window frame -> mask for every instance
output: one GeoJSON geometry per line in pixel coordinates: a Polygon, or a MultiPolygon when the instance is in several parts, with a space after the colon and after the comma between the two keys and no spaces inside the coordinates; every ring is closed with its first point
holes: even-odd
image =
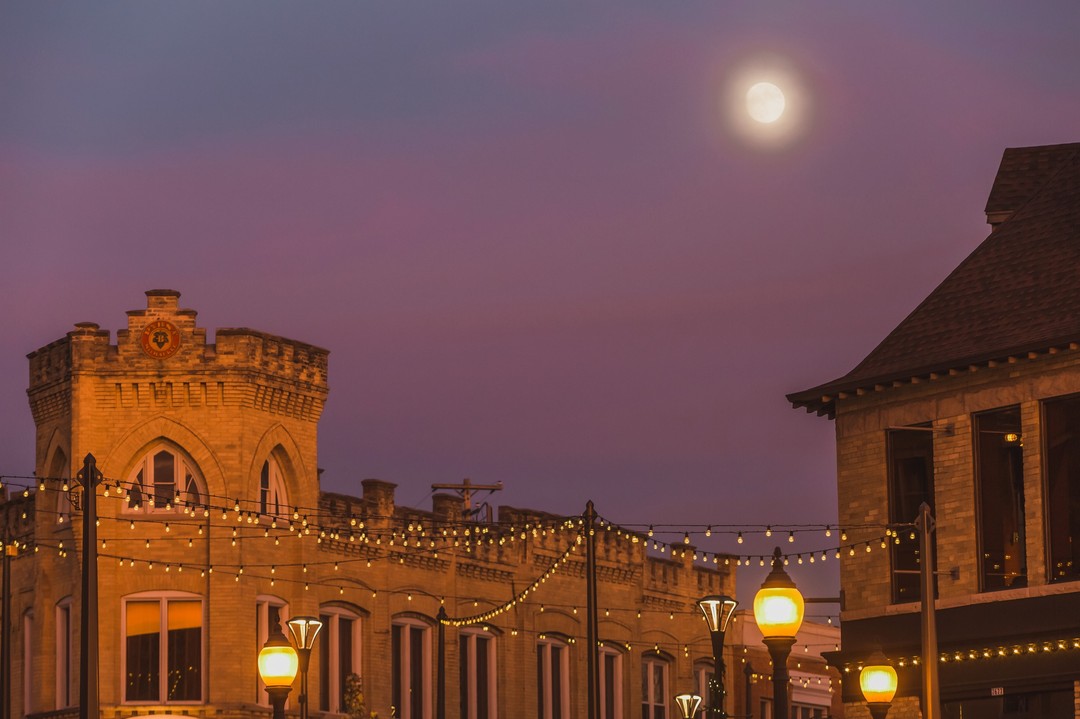
{"type": "Polygon", "coordinates": [[[548,635],[539,637],[536,644],[537,650],[538,702],[543,700],[543,712],[538,712],[539,719],[570,719],[570,644],[563,637],[548,635]],[[553,692],[552,654],[555,650],[559,651],[561,658],[559,666],[559,697],[554,697],[553,692]],[[559,707],[558,718],[555,715],[556,698],[559,707]]]}
{"type": "MultiPolygon", "coordinates": [[[[1027,539],[1026,532],[1026,479],[1024,475],[1023,446],[1022,407],[1017,403],[973,413],[971,422],[976,534],[978,587],[981,593],[986,593],[1028,587],[1027,539]],[[1021,517],[1017,527],[1017,546],[1022,554],[1019,558],[1020,570],[1008,583],[1002,580],[1003,586],[992,586],[988,580],[985,536],[988,530],[984,515],[986,496],[984,476],[983,446],[981,436],[985,434],[1007,434],[1004,430],[982,429],[980,425],[984,418],[997,414],[1001,415],[1014,410],[1017,416],[1017,432],[1020,438],[1016,448],[1019,452],[1021,517]]],[[[1007,558],[1002,557],[1002,571],[1007,558]]]]}
{"type": "Polygon", "coordinates": [[[607,719],[610,700],[610,715],[616,719],[623,717],[625,690],[624,686],[623,663],[624,653],[618,649],[605,643],[598,651],[599,675],[598,690],[600,713],[600,719],[607,719]],[[607,673],[608,665],[606,657],[614,657],[614,677],[611,683],[614,691],[610,698],[607,694],[607,673]]]}
{"type": "Polygon", "coordinates": [[[67,595],[55,604],[55,690],[54,697],[56,710],[69,708],[76,705],[73,688],[74,671],[73,656],[73,597],[67,595]]]}
{"type": "Polygon", "coordinates": [[[462,681],[467,687],[467,693],[462,693],[461,702],[467,711],[462,713],[461,719],[498,719],[498,670],[497,656],[498,648],[497,635],[488,627],[463,627],[459,633],[459,649],[461,645],[461,640],[465,640],[467,649],[459,658],[459,669],[462,681]],[[481,641],[488,643],[486,666],[482,669],[487,681],[487,714],[483,717],[478,716],[478,696],[477,689],[478,679],[481,673],[477,659],[477,644],[481,641]]]}
{"type": "Polygon", "coordinates": [[[156,591],[151,590],[121,596],[121,615],[120,619],[121,639],[120,647],[121,657],[119,677],[120,705],[201,705],[206,704],[208,673],[208,649],[206,640],[207,626],[207,600],[201,595],[188,592],[170,590],[156,591]],[[198,601],[200,606],[200,678],[198,699],[172,700],[168,699],[168,687],[167,682],[159,680],[159,694],[157,700],[128,700],[127,695],[126,678],[128,674],[127,638],[127,606],[129,602],[152,602],[158,602],[161,621],[159,627],[159,651],[158,663],[159,677],[168,677],[168,639],[167,608],[170,601],[198,601]]]}
{"type": "Polygon", "coordinates": [[[643,719],[668,719],[668,706],[670,690],[670,672],[671,660],[655,652],[643,655],[641,663],[643,693],[641,698],[642,714],[643,719]],[[654,696],[655,679],[654,674],[658,669],[661,673],[659,697],[654,696]],[[656,716],[659,709],[660,715],[656,716]]]}
{"type": "MultiPolygon", "coordinates": [[[[918,458],[920,454],[913,447],[896,447],[903,433],[912,436],[924,435],[929,444],[929,466],[927,470],[925,500],[933,511],[935,504],[934,432],[931,421],[886,429],[886,469],[888,517],[891,524],[906,524],[914,521],[917,517],[904,517],[900,515],[901,495],[900,479],[897,469],[897,460],[918,458]]],[[[900,566],[899,555],[910,553],[915,559],[914,566],[921,561],[918,544],[918,535],[912,538],[913,531],[903,530],[889,544],[890,580],[890,603],[897,604],[921,601],[919,575],[906,574],[914,567],[900,566]],[[915,591],[915,597],[900,596],[903,591],[915,591]],[[905,577],[910,579],[903,583],[905,577]]],[[[936,534],[931,534],[933,554],[933,573],[934,597],[938,596],[936,534]]]]}
{"type": "Polygon", "coordinates": [[[158,441],[151,444],[132,465],[124,485],[124,501],[121,506],[121,514],[180,514],[188,507],[207,508],[208,490],[205,480],[197,464],[180,447],[165,441],[158,441]],[[155,457],[164,451],[173,456],[173,495],[163,507],[156,500],[156,480],[154,462],[155,457]],[[200,496],[194,501],[190,499],[187,478],[191,477],[200,496]],[[141,496],[139,505],[131,505],[131,493],[137,486],[141,496]],[[175,500],[179,493],[180,501],[175,500]]]}
{"type": "Polygon", "coordinates": [[[698,711],[699,714],[706,711],[710,704],[709,678],[714,675],[714,665],[711,658],[705,659],[704,658],[696,661],[693,666],[694,679],[696,684],[698,695],[702,697],[702,703],[698,711]]]}
{"type": "Polygon", "coordinates": [[[271,453],[264,461],[259,473],[259,487],[257,500],[258,512],[260,519],[287,519],[291,513],[287,484],[285,480],[285,472],[281,462],[271,453]],[[270,498],[277,497],[276,505],[271,512],[270,498]]]}
{"type": "MultiPolygon", "coordinates": [[[[319,710],[327,713],[338,714],[345,714],[346,710],[343,704],[344,685],[347,675],[342,672],[340,665],[340,626],[342,617],[352,622],[351,637],[352,653],[351,651],[352,672],[363,679],[362,660],[362,623],[365,615],[354,609],[334,604],[319,607],[319,619],[325,623],[315,641],[321,645],[312,651],[319,652],[320,683],[318,689],[319,710]],[[329,662],[324,662],[324,648],[329,662]],[[323,695],[325,681],[326,696],[323,695]]],[[[309,685],[309,701],[312,693],[309,685]]]]}
{"type": "Polygon", "coordinates": [[[432,677],[432,667],[431,624],[427,621],[413,616],[395,617],[391,623],[392,696],[399,689],[400,696],[394,697],[399,716],[403,719],[411,719],[415,713],[412,703],[412,674],[410,670],[412,649],[411,632],[416,631],[422,632],[421,682],[424,689],[419,714],[422,719],[429,719],[433,716],[432,677]],[[397,641],[398,629],[406,633],[410,641],[397,641]],[[399,672],[400,687],[395,686],[393,678],[399,672]],[[394,650],[399,644],[401,656],[394,656],[394,650]],[[406,682],[409,688],[406,692],[406,682]]]}
{"type": "MultiPolygon", "coordinates": [[[[1071,526],[1074,513],[1069,505],[1080,504],[1080,489],[1076,493],[1078,500],[1073,500],[1072,491],[1064,502],[1055,502],[1052,490],[1057,482],[1051,472],[1057,468],[1053,463],[1055,459],[1055,449],[1051,445],[1052,439],[1050,421],[1050,410],[1055,405],[1059,406],[1069,402],[1080,404],[1080,394],[1076,393],[1043,399],[1039,403],[1039,412],[1041,432],[1042,492],[1042,505],[1044,520],[1045,576],[1047,584],[1058,584],[1080,581],[1080,556],[1069,558],[1073,565],[1071,571],[1056,573],[1055,532],[1055,520],[1058,516],[1053,508],[1065,505],[1066,523],[1071,526]]],[[[1063,480],[1066,486],[1073,484],[1067,475],[1063,480]]],[[[1080,508],[1078,508],[1076,524],[1080,524],[1080,508]]],[[[1073,534],[1067,529],[1066,534],[1073,534]]]]}

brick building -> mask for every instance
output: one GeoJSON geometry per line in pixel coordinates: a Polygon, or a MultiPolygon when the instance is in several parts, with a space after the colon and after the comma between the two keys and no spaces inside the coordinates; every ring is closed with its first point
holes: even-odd
{"type": "MultiPolygon", "coordinates": [[[[845,525],[911,523],[922,501],[930,504],[936,517],[937,623],[940,643],[939,670],[944,716],[950,719],[1013,716],[1068,717],[1079,715],[1080,637],[1080,393],[1080,144],[1006,149],[985,209],[991,232],[984,242],[957,268],[851,372],[839,379],[789,396],[792,404],[835,420],[840,522],[845,525]]],[[[919,550],[909,527],[888,540],[889,551],[859,552],[842,558],[842,650],[831,659],[845,671],[844,698],[853,717],[865,715],[854,671],[878,643],[899,666],[901,688],[890,715],[898,719],[918,715],[920,686],[913,658],[919,654],[919,550]]]]}
{"type": "MultiPolygon", "coordinates": [[[[82,514],[80,489],[67,482],[92,452],[105,481],[98,487],[100,696],[104,719],[150,716],[266,717],[268,700],[257,679],[256,656],[272,625],[294,615],[319,615],[325,624],[312,657],[309,700],[313,716],[343,715],[348,675],[362,677],[367,710],[419,719],[434,717],[439,607],[454,619],[494,612],[484,620],[444,628],[447,717],[567,719],[586,716],[584,553],[576,520],[503,507],[491,523],[470,515],[459,495],[436,494],[430,512],[396,505],[393,484],[377,480],[358,482],[359,496],[322,492],[317,464],[317,426],[327,395],[327,350],[248,329],[219,329],[212,344],[173,290],[153,290],[144,309],[128,312],[128,328],[111,337],[94,323],[81,323],[64,337],[30,354],[29,399],[36,427],[36,477],[25,492],[9,480],[2,509],[10,531],[34,549],[12,560],[10,705],[13,717],[73,717],[78,701],[82,514]],[[545,576],[525,600],[500,613],[499,609],[545,576]]],[[[605,527],[597,536],[601,716],[673,717],[672,695],[695,685],[709,652],[707,630],[694,602],[705,594],[735,594],[734,577],[721,561],[715,569],[694,564],[692,546],[659,558],[646,554],[643,538],[605,527]]]]}

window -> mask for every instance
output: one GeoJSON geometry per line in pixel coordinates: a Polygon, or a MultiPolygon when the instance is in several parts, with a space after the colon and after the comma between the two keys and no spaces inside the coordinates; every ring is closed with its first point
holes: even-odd
{"type": "Polygon", "coordinates": [[[73,682],[72,621],[73,617],[72,608],[72,599],[68,597],[59,602],[56,606],[56,655],[55,698],[56,708],[61,709],[73,706],[73,682]]]}
{"type": "Polygon", "coordinates": [[[34,684],[32,678],[37,675],[33,668],[34,650],[33,625],[33,610],[28,610],[23,614],[22,629],[22,637],[23,641],[22,656],[23,702],[23,716],[29,716],[33,711],[32,693],[34,684]]]}
{"type": "MultiPolygon", "coordinates": [[[[288,618],[288,610],[287,603],[278,597],[268,596],[258,596],[256,602],[256,627],[257,631],[255,652],[256,656],[272,633],[279,630],[284,636],[289,637],[288,628],[284,625],[288,618]]],[[[256,677],[257,689],[256,702],[262,705],[270,706],[270,701],[260,677],[256,677]]]]}
{"type": "MultiPolygon", "coordinates": [[[[894,524],[911,523],[918,517],[920,505],[924,502],[934,509],[934,481],[933,434],[928,423],[903,429],[887,431],[889,521],[894,524]]],[[[899,531],[890,548],[892,567],[892,602],[897,603],[920,601],[920,555],[918,533],[914,530],[899,531]]],[[[934,590],[937,595],[937,580],[935,575],[934,590]]],[[[933,566],[936,570],[936,551],[933,566]]],[[[932,541],[936,541],[936,534],[932,534],[932,541]]]]}
{"type": "Polygon", "coordinates": [[[320,620],[324,623],[317,638],[320,666],[319,678],[320,684],[319,692],[320,710],[328,712],[345,713],[345,700],[346,678],[351,674],[362,675],[360,656],[361,621],[359,615],[345,607],[325,606],[320,609],[320,620]]]}
{"type": "Polygon", "coordinates": [[[288,504],[283,474],[277,461],[270,457],[264,462],[260,476],[259,513],[263,516],[282,517],[287,511],[288,504]]]}
{"type": "Polygon", "coordinates": [[[392,627],[392,698],[394,706],[398,709],[397,716],[403,719],[429,719],[431,715],[431,697],[428,688],[431,683],[430,671],[431,655],[428,625],[420,620],[404,618],[395,620],[392,627]]]}
{"type": "Polygon", "coordinates": [[[1080,395],[1045,402],[1044,407],[1044,429],[1046,452],[1046,510],[1049,546],[1048,550],[1049,578],[1050,582],[1080,580],[1080,431],[1080,395]]]}
{"type": "Polygon", "coordinates": [[[1026,586],[1026,548],[1022,435],[1019,406],[1006,408],[975,415],[975,454],[978,500],[978,525],[981,587],[983,591],[992,591],[1026,586]]]}
{"type": "Polygon", "coordinates": [[[642,719],[667,719],[667,704],[669,700],[668,685],[668,662],[660,656],[654,655],[646,655],[642,660],[642,719]]]}
{"type": "Polygon", "coordinates": [[[459,639],[460,685],[460,719],[493,719],[497,718],[496,663],[496,650],[495,637],[487,630],[473,628],[460,630],[459,639]]]}
{"type": "Polygon", "coordinates": [[[569,656],[568,645],[559,639],[551,638],[542,638],[537,643],[538,719],[570,719],[569,700],[569,656]]]}
{"type": "Polygon", "coordinates": [[[126,511],[179,511],[182,507],[205,507],[206,490],[194,464],[169,447],[158,445],[150,450],[134,467],[129,477],[126,511]]]}
{"type": "Polygon", "coordinates": [[[123,618],[125,639],[123,657],[124,701],[153,703],[180,702],[199,702],[202,698],[202,599],[194,596],[171,593],[167,595],[134,595],[124,600],[123,618]]]}
{"type": "Polygon", "coordinates": [[[700,661],[694,665],[694,673],[697,687],[696,691],[698,695],[702,697],[702,704],[698,712],[705,712],[705,708],[711,705],[711,698],[710,685],[715,675],[713,662],[700,661]]]}
{"type": "Polygon", "coordinates": [[[599,686],[600,714],[600,719],[621,719],[623,715],[623,709],[622,654],[616,649],[605,646],[599,650],[600,678],[599,686]]]}

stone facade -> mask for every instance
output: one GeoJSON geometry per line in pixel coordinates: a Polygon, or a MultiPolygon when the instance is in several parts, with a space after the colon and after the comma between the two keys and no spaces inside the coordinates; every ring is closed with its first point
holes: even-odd
{"type": "MultiPolygon", "coordinates": [[[[578,520],[501,506],[494,522],[476,521],[458,495],[435,495],[430,512],[397,506],[392,483],[369,479],[357,484],[358,496],[320,491],[317,459],[318,421],[327,398],[327,350],[248,329],[219,329],[212,344],[173,290],[148,291],[147,309],[128,312],[128,328],[117,333],[116,344],[96,324],[81,323],[63,338],[31,353],[29,398],[37,430],[36,473],[41,482],[23,495],[12,490],[4,511],[27,516],[17,533],[37,549],[13,560],[12,708],[15,716],[73,716],[78,700],[80,575],[83,552],[80,489],[67,483],[92,453],[105,480],[98,488],[100,692],[103,717],[182,715],[244,718],[268,716],[267,699],[258,682],[255,658],[273,616],[321,615],[330,622],[312,656],[309,690],[312,715],[341,715],[344,667],[363,678],[366,708],[388,718],[396,696],[409,695],[414,717],[433,718],[437,663],[437,612],[459,619],[497,610],[559,565],[513,608],[472,624],[483,631],[491,664],[470,672],[487,680],[488,717],[538,716],[543,644],[553,642],[560,650],[568,716],[586,717],[585,551],[578,520]],[[411,665],[400,658],[411,649],[421,653],[411,665]]],[[[705,594],[735,594],[734,577],[721,562],[716,569],[694,565],[692,547],[665,559],[646,554],[644,538],[604,526],[596,532],[600,640],[613,658],[607,666],[620,716],[638,716],[643,702],[643,671],[663,671],[666,714],[674,717],[673,695],[695,682],[694,667],[709,658],[708,634],[694,601],[705,594]]],[[[445,626],[446,716],[460,716],[462,687],[475,699],[476,686],[460,679],[470,627],[445,626]]],[[[294,690],[289,712],[298,711],[294,690]]]]}

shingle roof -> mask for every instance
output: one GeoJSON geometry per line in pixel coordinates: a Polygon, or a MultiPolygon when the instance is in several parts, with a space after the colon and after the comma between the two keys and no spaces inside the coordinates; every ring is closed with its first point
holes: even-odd
{"type": "Polygon", "coordinates": [[[787,396],[794,406],[832,416],[835,412],[835,394],[1049,348],[1080,340],[1080,143],[1006,150],[987,204],[987,214],[1001,221],[993,232],[906,318],[852,371],[837,380],[787,396]]]}

